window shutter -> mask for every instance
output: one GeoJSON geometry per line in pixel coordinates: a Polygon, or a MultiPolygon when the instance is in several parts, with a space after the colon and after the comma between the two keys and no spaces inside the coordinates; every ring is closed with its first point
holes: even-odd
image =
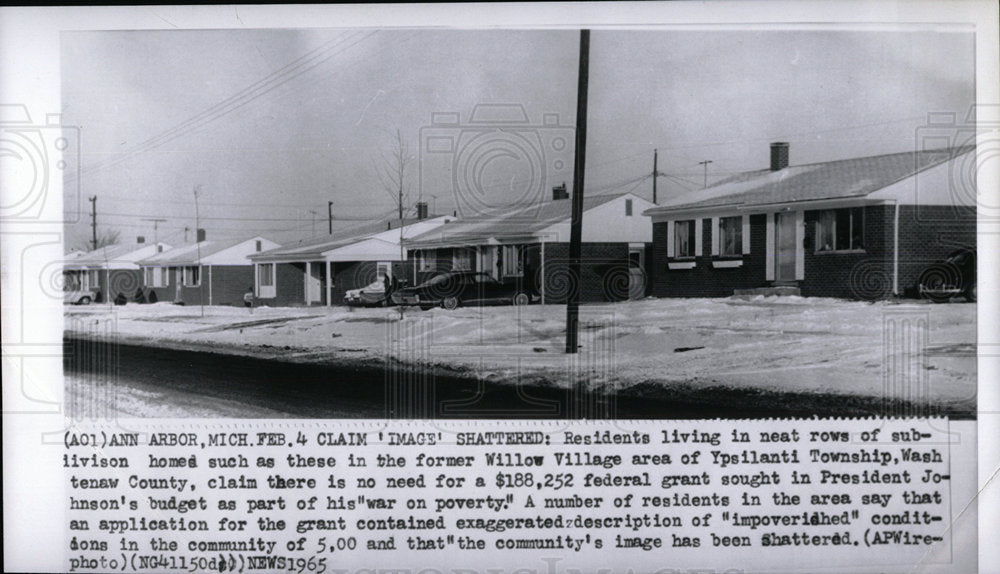
{"type": "Polygon", "coordinates": [[[765,270],[765,279],[771,281],[775,280],[775,269],[774,265],[775,251],[775,218],[774,213],[768,213],[766,217],[766,239],[765,270]]]}
{"type": "Polygon", "coordinates": [[[749,214],[741,216],[742,230],[742,254],[746,255],[750,253],[750,218],[749,214]]]}
{"type": "Polygon", "coordinates": [[[719,217],[712,217],[711,220],[710,236],[711,240],[711,256],[718,256],[720,253],[720,240],[719,217]]]}
{"type": "Polygon", "coordinates": [[[702,225],[703,220],[700,217],[695,220],[695,241],[694,252],[695,256],[704,255],[703,251],[703,247],[702,234],[703,234],[702,225]]]}
{"type": "Polygon", "coordinates": [[[667,221],[667,257],[675,257],[675,236],[674,238],[675,230],[674,221],[667,221]]]}

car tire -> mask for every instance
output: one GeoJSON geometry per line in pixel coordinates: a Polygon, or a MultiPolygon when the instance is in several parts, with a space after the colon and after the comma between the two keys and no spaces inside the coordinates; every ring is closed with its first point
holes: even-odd
{"type": "Polygon", "coordinates": [[[973,283],[965,292],[965,297],[968,302],[977,302],[977,284],[973,283]]]}
{"type": "Polygon", "coordinates": [[[88,296],[83,296],[85,297],[81,297],[77,304],[80,305],[89,305],[92,301],[90,297],[88,296]]]}
{"type": "Polygon", "coordinates": [[[433,308],[431,307],[433,306],[421,304],[420,306],[419,304],[419,308],[424,311],[427,311],[433,308]]]}
{"type": "Polygon", "coordinates": [[[513,306],[522,306],[530,304],[532,298],[527,293],[523,292],[518,292],[513,296],[512,301],[513,306]]]}
{"type": "Polygon", "coordinates": [[[443,299],[441,305],[444,309],[449,310],[453,310],[459,307],[460,303],[459,298],[452,296],[448,296],[443,299]]]}

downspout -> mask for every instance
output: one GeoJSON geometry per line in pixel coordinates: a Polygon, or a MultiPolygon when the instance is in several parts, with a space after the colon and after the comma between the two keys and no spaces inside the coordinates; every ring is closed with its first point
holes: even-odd
{"type": "Polygon", "coordinates": [[[899,259],[899,220],[900,208],[898,200],[893,200],[894,206],[893,244],[893,293],[897,298],[899,295],[898,275],[899,259]]]}
{"type": "Polygon", "coordinates": [[[540,255],[540,286],[541,304],[546,304],[545,289],[546,278],[545,273],[545,243],[544,238],[541,240],[540,255]]]}
{"type": "Polygon", "coordinates": [[[208,273],[208,289],[209,293],[208,294],[208,302],[209,306],[213,305],[213,298],[212,275],[212,265],[207,265],[208,273]]]}

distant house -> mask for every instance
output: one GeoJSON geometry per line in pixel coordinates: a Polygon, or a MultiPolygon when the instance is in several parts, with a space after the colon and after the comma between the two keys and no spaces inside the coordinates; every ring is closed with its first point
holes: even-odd
{"type": "Polygon", "coordinates": [[[328,235],[304,240],[251,256],[255,269],[255,294],[260,303],[275,306],[306,305],[342,305],[346,291],[367,286],[386,276],[402,281],[410,280],[404,264],[406,253],[400,249],[400,239],[427,232],[450,221],[452,217],[440,216],[423,219],[404,220],[401,230],[398,221],[373,223],[328,235]]]}
{"type": "Polygon", "coordinates": [[[974,147],[939,149],[789,166],[788,143],[772,143],[770,169],[741,173],[704,190],[685,194],[644,212],[653,222],[655,297],[718,297],[734,295],[734,291],[760,289],[761,293],[784,291],[810,296],[874,299],[903,294],[914,286],[923,268],[958,248],[976,246],[975,182],[963,177],[975,163],[974,147]]]}
{"type": "MultiPolygon", "coordinates": [[[[569,293],[569,252],[571,203],[564,186],[555,188],[551,200],[493,210],[481,216],[463,218],[404,242],[412,258],[413,273],[420,282],[438,273],[451,270],[471,270],[484,272],[501,281],[521,281],[548,303],[564,303],[569,293]]],[[[614,301],[645,296],[646,290],[645,270],[652,231],[648,221],[640,214],[654,204],[631,193],[585,196],[583,208],[581,274],[579,284],[579,300],[585,302],[614,301]]]]}
{"type": "Polygon", "coordinates": [[[258,236],[250,239],[222,241],[206,240],[166,251],[139,261],[143,271],[142,284],[149,292],[155,293],[155,300],[183,303],[189,305],[205,304],[210,305],[243,305],[243,296],[253,286],[253,268],[249,255],[276,248],[278,244],[268,239],[258,236]]]}
{"type": "Polygon", "coordinates": [[[142,285],[142,276],[140,267],[137,262],[160,252],[170,249],[170,245],[163,243],[138,243],[125,245],[110,245],[64,260],[64,279],[67,289],[95,292],[95,303],[116,299],[120,293],[130,300],[142,285]]]}

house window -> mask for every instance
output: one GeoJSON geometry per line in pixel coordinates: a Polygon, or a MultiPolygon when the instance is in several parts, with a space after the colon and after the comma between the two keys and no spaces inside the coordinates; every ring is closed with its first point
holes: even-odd
{"type": "Polygon", "coordinates": [[[860,207],[820,211],[816,224],[816,252],[822,252],[864,250],[864,210],[860,207]]]}
{"type": "Polygon", "coordinates": [[[719,218],[718,230],[719,236],[719,254],[725,256],[737,256],[743,253],[742,237],[743,233],[741,216],[725,217],[719,218]]]}
{"type": "Polygon", "coordinates": [[[200,284],[200,266],[188,266],[184,267],[183,278],[183,285],[187,287],[198,287],[200,284]]]}
{"type": "Polygon", "coordinates": [[[387,262],[377,262],[377,277],[379,281],[383,281],[386,276],[391,276],[391,263],[387,262]]]}
{"type": "Polygon", "coordinates": [[[625,202],[625,215],[629,217],[633,215],[633,200],[631,199],[626,199],[625,202]]]}
{"type": "Polygon", "coordinates": [[[167,287],[169,276],[167,268],[159,267],[147,267],[145,270],[145,282],[147,287],[152,287],[156,288],[161,287],[167,287]]]}
{"type": "Polygon", "coordinates": [[[677,221],[674,226],[675,238],[674,236],[675,244],[674,242],[675,250],[674,257],[695,257],[695,220],[687,220],[685,221],[677,221]]]}
{"type": "Polygon", "coordinates": [[[471,252],[466,249],[456,249],[453,254],[453,270],[460,271],[467,271],[472,269],[472,261],[471,252]]]}
{"type": "Polygon", "coordinates": [[[503,275],[506,277],[518,277],[523,275],[523,259],[521,255],[521,246],[513,245],[503,246],[502,256],[503,266],[503,275]]]}
{"type": "Polygon", "coordinates": [[[433,271],[436,267],[436,252],[432,250],[420,250],[418,259],[419,265],[418,271],[433,271]]]}

